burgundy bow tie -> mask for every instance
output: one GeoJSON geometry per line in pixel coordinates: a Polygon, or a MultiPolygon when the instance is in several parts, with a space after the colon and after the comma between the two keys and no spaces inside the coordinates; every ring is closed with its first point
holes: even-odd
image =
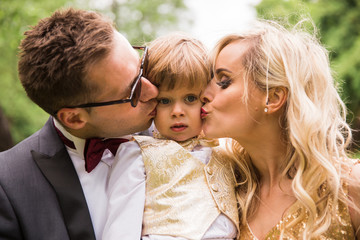
{"type": "MultiPolygon", "coordinates": [[[[98,164],[100,161],[105,150],[105,149],[109,149],[112,153],[114,156],[120,144],[129,141],[128,139],[120,138],[111,138],[103,140],[104,139],[98,138],[93,138],[91,139],[87,139],[85,145],[84,151],[85,163],[85,167],[86,171],[90,173],[98,164]]],[[[76,149],[74,143],[63,135],[59,129],[55,128],[59,136],[66,146],[70,147],[71,148],[76,149]]]]}
{"type": "Polygon", "coordinates": [[[86,142],[84,151],[85,163],[85,168],[87,172],[90,172],[97,166],[101,159],[104,151],[106,150],[104,149],[109,149],[112,153],[114,156],[120,144],[129,141],[128,139],[119,138],[115,138],[107,139],[104,140],[100,138],[93,138],[91,139],[87,139],[86,142]]]}

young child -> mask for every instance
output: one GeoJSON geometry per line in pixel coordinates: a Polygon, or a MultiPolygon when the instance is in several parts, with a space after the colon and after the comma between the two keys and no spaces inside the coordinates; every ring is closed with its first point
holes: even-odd
{"type": "Polygon", "coordinates": [[[119,159],[115,164],[109,180],[108,193],[109,200],[108,217],[103,236],[103,240],[118,239],[143,239],[149,240],[160,239],[236,239],[238,231],[239,220],[235,191],[235,181],[230,161],[222,154],[217,142],[199,138],[202,128],[200,95],[210,79],[209,69],[206,50],[199,41],[188,36],[176,33],[155,39],[150,46],[144,70],[148,79],[159,88],[157,112],[154,123],[157,130],[154,134],[154,138],[146,136],[134,136],[134,140],[126,143],[126,152],[121,145],[115,157],[119,159]]]}

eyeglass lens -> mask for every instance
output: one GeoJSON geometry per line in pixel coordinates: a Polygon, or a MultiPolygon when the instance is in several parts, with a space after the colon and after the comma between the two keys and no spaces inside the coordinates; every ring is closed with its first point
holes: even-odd
{"type": "Polygon", "coordinates": [[[141,80],[143,73],[143,69],[144,61],[146,57],[147,53],[147,49],[145,48],[146,49],[135,47],[133,48],[144,51],[142,53],[141,62],[140,71],[134,86],[131,96],[131,105],[134,107],[136,107],[140,97],[141,93],[141,80]]]}
{"type": "Polygon", "coordinates": [[[133,94],[131,98],[131,105],[134,107],[136,107],[140,97],[141,93],[141,84],[142,70],[141,68],[140,73],[137,79],[135,85],[137,85],[133,87],[135,87],[133,91],[133,94]]]}

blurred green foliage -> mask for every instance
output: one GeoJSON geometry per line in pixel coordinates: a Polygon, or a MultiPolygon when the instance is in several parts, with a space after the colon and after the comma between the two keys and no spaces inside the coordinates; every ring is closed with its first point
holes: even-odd
{"type": "Polygon", "coordinates": [[[28,136],[41,127],[48,117],[47,114],[29,100],[18,79],[17,70],[17,60],[18,46],[22,38],[24,32],[28,29],[30,25],[35,25],[39,19],[50,15],[56,9],[60,7],[69,5],[71,2],[63,0],[54,1],[40,0],[1,0],[0,7],[0,50],[1,54],[0,63],[0,106],[4,112],[10,124],[11,132],[14,141],[17,142],[28,136]]]}
{"type": "Polygon", "coordinates": [[[20,141],[40,129],[47,119],[48,115],[28,99],[18,79],[17,68],[17,61],[18,47],[24,32],[37,23],[40,19],[51,15],[53,11],[59,8],[72,6],[84,9],[91,9],[104,13],[116,21],[117,29],[125,35],[132,44],[141,44],[154,38],[166,31],[179,29],[177,24],[179,19],[186,10],[183,0],[155,0],[151,1],[141,0],[114,0],[110,1],[96,0],[59,0],[55,1],[49,0],[1,0],[0,5],[0,50],[1,54],[0,63],[0,107],[5,114],[10,124],[11,133],[15,143],[20,141]]]}
{"type": "Polygon", "coordinates": [[[314,22],[319,32],[320,40],[326,47],[330,51],[330,55],[332,68],[336,73],[335,77],[342,90],[341,94],[349,110],[349,122],[354,130],[353,135],[357,144],[360,144],[360,54],[360,1],[356,0],[263,0],[257,7],[258,16],[265,19],[284,20],[292,25],[305,18],[311,18],[314,22]]]}
{"type": "Polygon", "coordinates": [[[111,4],[110,11],[116,16],[114,20],[116,22],[118,30],[124,33],[132,44],[138,44],[140,45],[170,31],[175,31],[179,30],[179,26],[177,24],[181,17],[181,22],[184,24],[188,23],[189,19],[185,18],[187,7],[184,5],[183,0],[155,0],[149,1],[130,0],[126,1],[121,1],[117,2],[115,1],[111,4]]]}

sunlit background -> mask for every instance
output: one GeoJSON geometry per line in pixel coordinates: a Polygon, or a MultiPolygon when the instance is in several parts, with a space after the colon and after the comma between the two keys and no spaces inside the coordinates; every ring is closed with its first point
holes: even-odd
{"type": "Polygon", "coordinates": [[[190,26],[189,31],[195,36],[204,42],[208,47],[212,47],[220,37],[226,34],[243,30],[248,27],[250,22],[256,18],[256,12],[255,5],[261,1],[259,0],[186,0],[185,2],[188,7],[194,23],[190,26]]]}
{"type": "MultiPolygon", "coordinates": [[[[251,22],[257,18],[284,20],[292,24],[305,17],[311,17],[318,28],[321,41],[331,52],[331,63],[336,75],[336,79],[339,85],[343,89],[341,93],[349,109],[349,122],[354,129],[360,130],[360,57],[360,8],[359,1],[352,0],[210,0],[66,0],[0,0],[0,137],[0,151],[10,147],[40,129],[49,116],[40,109],[28,99],[18,80],[17,73],[17,48],[24,32],[28,29],[30,25],[35,25],[39,19],[50,15],[55,9],[72,6],[79,8],[95,10],[107,15],[116,22],[117,29],[125,35],[132,44],[141,44],[148,42],[161,35],[174,31],[183,31],[191,33],[202,41],[211,49],[219,38],[229,33],[240,31],[247,28],[251,22]]],[[[355,138],[359,142],[360,136],[358,131],[354,131],[355,138]]],[[[359,147],[355,145],[353,150],[357,151],[359,147]]]]}

